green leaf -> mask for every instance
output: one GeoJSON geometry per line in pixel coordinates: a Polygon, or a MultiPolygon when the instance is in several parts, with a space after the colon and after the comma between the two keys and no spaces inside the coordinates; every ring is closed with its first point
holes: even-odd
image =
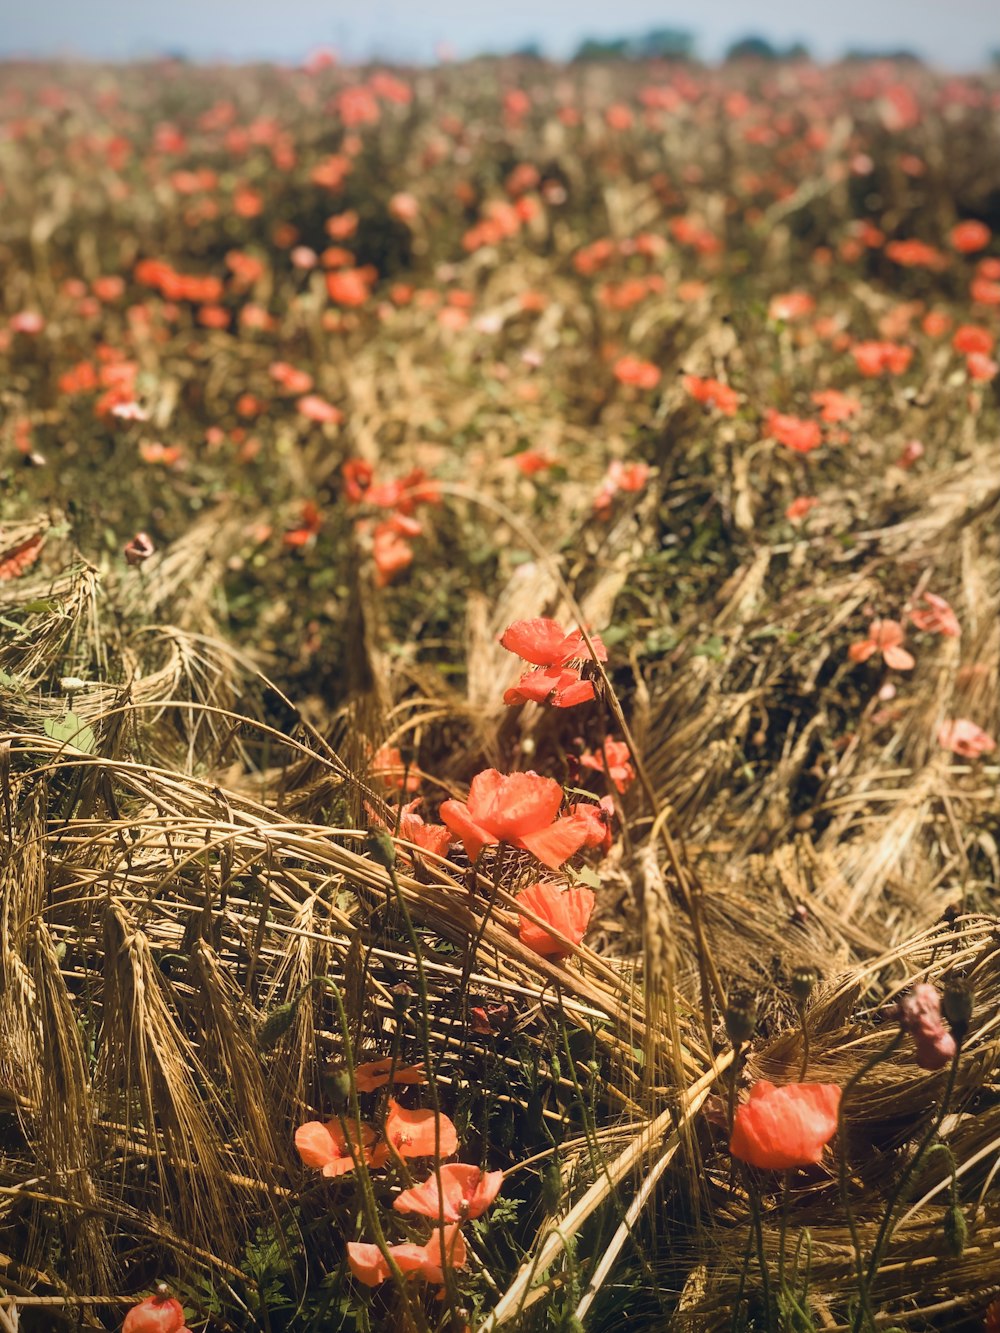
{"type": "Polygon", "coordinates": [[[707,657],[718,662],[723,659],[725,648],[724,642],[721,637],[714,635],[693,650],[693,656],[700,656],[707,657]]]}
{"type": "Polygon", "coordinates": [[[92,754],[96,753],[96,738],[92,728],[73,712],[68,712],[61,718],[47,718],[44,722],[44,731],[46,735],[55,740],[63,743],[69,748],[85,753],[92,754]]]}

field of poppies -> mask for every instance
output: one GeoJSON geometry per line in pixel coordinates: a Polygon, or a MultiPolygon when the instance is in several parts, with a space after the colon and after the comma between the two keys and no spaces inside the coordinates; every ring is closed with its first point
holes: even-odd
{"type": "Polygon", "coordinates": [[[953,78],[911,63],[466,62],[429,69],[344,68],[322,51],[301,67],[5,65],[0,71],[0,1332],[124,1328],[127,1333],[696,1330],[1000,1330],[1000,689],[1000,380],[1000,75],[953,78]]]}

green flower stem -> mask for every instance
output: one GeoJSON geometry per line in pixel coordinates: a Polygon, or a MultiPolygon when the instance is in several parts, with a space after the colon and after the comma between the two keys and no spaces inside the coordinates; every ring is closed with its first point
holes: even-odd
{"type": "Polygon", "coordinates": [[[763,1233],[757,1182],[751,1177],[751,1172],[746,1170],[748,1195],[750,1202],[753,1233],[755,1239],[757,1256],[761,1274],[762,1292],[765,1311],[766,1327],[770,1328],[774,1326],[771,1319],[772,1311],[770,1287],[770,1277],[763,1244],[763,1233]]]}
{"type": "Polygon", "coordinates": [[[416,1327],[420,1333],[429,1333],[429,1328],[422,1308],[415,1302],[411,1301],[406,1279],[395,1260],[381,1226],[378,1206],[361,1143],[363,1122],[355,1080],[353,1053],[349,1023],[340,988],[334,978],[324,975],[310,979],[309,985],[325,984],[333,995],[336,1006],[344,1051],[344,1061],[349,1083],[349,1101],[358,1141],[353,1140],[347,1128],[346,1118],[338,1112],[338,1116],[353,1163],[358,1184],[365,1221],[389,1269],[390,1274],[401,1298],[409,1327],[416,1327]]]}
{"type": "Polygon", "coordinates": [[[734,1046],[734,1055],[730,1070],[727,1110],[727,1125],[730,1139],[732,1135],[734,1122],[737,1085],[745,1043],[739,1042],[734,1046]]]}
{"type": "MultiPolygon", "coordinates": [[[[869,1290],[874,1281],[885,1249],[891,1238],[896,1212],[909,1184],[923,1161],[942,1123],[954,1090],[961,1053],[961,1043],[956,1040],[956,1048],[951,1063],[943,1097],[929,1127],[891,1196],[880,1227],[868,1266],[866,1284],[869,1290]]],[[[860,1326],[857,1316],[854,1323],[854,1333],[858,1333],[860,1326]]]]}
{"type": "Polygon", "coordinates": [[[431,1037],[428,998],[429,993],[419,940],[413,921],[399,883],[394,865],[389,865],[387,869],[413,954],[418,981],[421,1036],[424,1048],[428,1092],[435,1118],[435,1139],[434,1172],[438,1187],[439,1205],[438,1225],[441,1242],[442,1273],[444,1277],[451,1322],[456,1329],[462,1326],[458,1313],[459,1302],[450,1255],[444,1251],[444,1193],[440,1176],[441,1154],[441,1120],[440,1101],[431,1053],[431,1037]]]}
{"type": "Polygon", "coordinates": [[[848,1183],[848,1140],[845,1108],[849,1095],[860,1082],[874,1067],[893,1054],[902,1042],[903,1034],[901,1029],[896,1032],[888,1043],[869,1057],[848,1081],[842,1091],[838,1109],[837,1126],[839,1145],[838,1176],[840,1193],[851,1236],[855,1259],[856,1277],[860,1300],[859,1317],[866,1316],[871,1324],[872,1318],[868,1285],[865,1275],[860,1241],[857,1225],[851,1205],[848,1183]]]}

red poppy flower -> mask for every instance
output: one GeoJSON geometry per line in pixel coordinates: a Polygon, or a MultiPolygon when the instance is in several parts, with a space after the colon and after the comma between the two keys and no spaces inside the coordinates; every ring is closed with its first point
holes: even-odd
{"type": "Polygon", "coordinates": [[[818,423],[788,414],[780,413],[772,409],[768,412],[765,423],[766,434],[796,452],[805,454],[814,450],[822,444],[822,432],[818,423]]]}
{"type": "MultiPolygon", "coordinates": [[[[390,1275],[388,1264],[379,1247],[375,1244],[356,1242],[348,1242],[347,1247],[348,1264],[355,1278],[367,1286],[374,1287],[387,1280],[390,1275]]],[[[391,1251],[396,1247],[389,1247],[391,1251]]]]}
{"type": "Polygon", "coordinates": [[[363,1063],[354,1067],[355,1083],[358,1092],[369,1093],[389,1083],[391,1074],[393,1083],[410,1084],[423,1084],[427,1082],[422,1065],[418,1065],[392,1068],[392,1057],[385,1057],[380,1059],[363,1063]]]}
{"type": "Polygon", "coordinates": [[[536,450],[525,450],[514,456],[515,465],[522,474],[529,477],[546,470],[555,465],[555,460],[536,450]]]}
{"type": "Polygon", "coordinates": [[[313,377],[308,373],[286,362],[279,360],[271,363],[269,370],[270,376],[287,392],[298,395],[307,395],[313,387],[313,377]]]}
{"type": "Polygon", "coordinates": [[[405,780],[405,791],[415,792],[420,786],[420,777],[413,767],[404,765],[399,746],[382,745],[375,753],[372,760],[372,777],[377,779],[385,786],[391,789],[403,790],[405,780]]]}
{"type": "Polygon", "coordinates": [[[702,378],[692,375],[683,375],[684,388],[698,401],[708,406],[713,406],[724,416],[734,416],[738,409],[740,397],[730,386],[712,378],[702,378]]]}
{"type": "Polygon", "coordinates": [[[9,322],[10,327],[16,332],[30,336],[38,334],[45,328],[45,319],[36,311],[26,310],[13,315],[9,322]]]}
{"type": "Polygon", "coordinates": [[[974,303],[991,306],[1000,306],[1000,282],[978,274],[970,284],[970,297],[974,303]]]}
{"type": "Polygon", "coordinates": [[[935,1070],[945,1067],[955,1055],[956,1045],[954,1037],[944,1026],[941,1015],[941,998],[936,988],[930,983],[918,983],[909,994],[898,1002],[898,1017],[902,1029],[914,1038],[918,1066],[927,1070],[935,1070]]]}
{"type": "Polygon", "coordinates": [[[912,360],[913,349],[905,345],[889,342],[868,341],[855,344],[851,350],[859,372],[865,377],[876,377],[886,373],[894,375],[904,373],[912,360]]]}
{"type": "Polygon", "coordinates": [[[801,291],[794,291],[774,296],[769,303],[768,316],[771,320],[789,322],[812,313],[816,306],[815,298],[807,292],[801,291]]]}
{"type": "MultiPolygon", "coordinates": [[[[586,932],[596,901],[594,891],[579,885],[567,886],[554,882],[540,882],[528,886],[515,895],[515,902],[528,909],[574,945],[580,944],[586,932]]],[[[519,937],[522,943],[541,955],[561,958],[571,952],[570,948],[543,926],[524,916],[519,916],[519,937]]]]}
{"type": "Polygon", "coordinates": [[[461,1223],[467,1219],[479,1217],[489,1208],[499,1192],[503,1179],[503,1171],[486,1172],[474,1166],[457,1163],[443,1165],[423,1183],[403,1191],[393,1202],[394,1209],[402,1213],[415,1213],[434,1220],[442,1218],[445,1223],[461,1223]]]}
{"type": "Polygon", "coordinates": [[[924,267],[932,269],[940,269],[948,265],[947,257],[934,247],[914,238],[900,240],[895,240],[888,243],[885,248],[885,254],[894,262],[905,267],[924,267]]]}
{"type": "Polygon", "coordinates": [[[327,290],[331,300],[342,306],[355,307],[363,305],[368,299],[370,295],[369,283],[361,270],[352,268],[328,273],[326,277],[327,290]]]}
{"type": "Polygon", "coordinates": [[[964,718],[958,718],[942,722],[937,734],[938,743],[943,747],[964,758],[974,759],[983,754],[992,753],[996,748],[996,740],[971,720],[964,718]]]}
{"type": "Polygon", "coordinates": [[[785,511],[785,518],[791,522],[796,523],[804,519],[820,501],[815,497],[799,496],[788,505],[785,511]]]}
{"type": "Polygon", "coordinates": [[[457,1152],[458,1142],[455,1127],[451,1120],[442,1113],[436,1116],[432,1109],[407,1110],[401,1107],[394,1099],[390,1099],[385,1128],[386,1140],[399,1155],[405,1158],[430,1157],[445,1158],[457,1152]]]}
{"type": "Polygon", "coordinates": [[[183,1308],[179,1301],[169,1296],[151,1296],[131,1308],[126,1315],[122,1328],[122,1333],[191,1333],[186,1327],[183,1308]]]}
{"type": "Polygon", "coordinates": [[[613,501],[618,491],[633,492],[640,492],[648,480],[650,469],[647,464],[640,462],[626,464],[615,458],[611,463],[593,502],[594,513],[603,520],[609,517],[613,501]]]}
{"type": "Polygon", "coordinates": [[[978,220],[968,219],[957,224],[952,228],[949,238],[952,247],[960,253],[969,254],[985,249],[990,243],[992,233],[988,225],[978,220]]]}
{"type": "Polygon", "coordinates": [[[317,395],[308,394],[299,399],[296,405],[298,412],[311,421],[323,424],[340,424],[344,419],[344,415],[338,408],[317,395]]]}
{"type": "Polygon", "coordinates": [[[295,547],[303,547],[313,542],[323,523],[323,517],[317,505],[313,501],[307,500],[302,502],[300,514],[300,526],[285,533],[282,540],[286,546],[295,547]]]}
{"type": "Polygon", "coordinates": [[[378,587],[386,587],[396,575],[404,570],[412,563],[414,556],[412,548],[391,521],[378,524],[374,530],[372,553],[376,569],[376,583],[378,587]]]}
{"type": "Polygon", "coordinates": [[[962,324],[956,330],[952,339],[952,345],[955,351],[966,355],[976,353],[988,355],[992,352],[995,345],[995,337],[990,330],[982,326],[970,324],[962,324]]]}
{"type": "Polygon", "coordinates": [[[588,834],[584,822],[571,816],[557,817],[562,798],[562,789],[557,781],[531,772],[504,775],[492,768],[476,775],[472,781],[467,802],[447,799],[440,808],[440,818],[462,842],[470,859],[475,860],[484,846],[504,842],[528,851],[549,868],[556,869],[582,846],[588,834]]]}
{"type": "Polygon", "coordinates": [[[399,836],[425,850],[440,856],[446,856],[451,840],[450,830],[442,825],[426,823],[416,811],[421,799],[419,797],[402,807],[399,823],[399,836]]]}
{"type": "Polygon", "coordinates": [[[335,240],[345,240],[354,235],[357,230],[359,219],[356,210],[350,210],[344,213],[330,216],[324,224],[328,235],[335,240]]]}
{"type": "Polygon", "coordinates": [[[625,742],[609,738],[604,741],[603,756],[600,752],[586,751],[580,755],[579,762],[583,767],[602,773],[607,772],[618,791],[624,793],[635,777],[628,746],[625,742]]]}
{"type": "Polygon", "coordinates": [[[1000,370],[1000,363],[983,353],[972,353],[967,356],[966,367],[970,378],[979,381],[988,381],[993,379],[1000,370]]]}
{"type": "Polygon", "coordinates": [[[920,608],[910,611],[910,619],[917,628],[925,631],[937,633],[947,637],[960,637],[961,627],[953,610],[944,598],[927,591],[922,600],[927,604],[926,609],[920,608]]]}
{"type": "MultiPolygon", "coordinates": [[[[397,1266],[404,1274],[421,1276],[431,1283],[444,1283],[444,1263],[451,1269],[464,1267],[467,1260],[466,1248],[459,1226],[445,1226],[442,1233],[436,1231],[425,1245],[421,1246],[411,1242],[390,1246],[389,1250],[397,1266]]],[[[389,1266],[377,1245],[349,1241],[347,1246],[348,1262],[354,1276],[365,1285],[375,1287],[389,1277],[389,1266]]]]}
{"type": "Polygon", "coordinates": [[[821,407],[821,416],[824,421],[832,423],[841,422],[849,419],[861,410],[861,402],[835,389],[815,391],[811,396],[814,403],[821,407]]]}
{"type": "Polygon", "coordinates": [[[850,644],[848,651],[849,660],[860,663],[866,662],[877,653],[881,653],[887,666],[899,670],[911,670],[915,664],[915,660],[909,652],[902,648],[904,633],[902,625],[897,621],[889,619],[877,619],[870,622],[867,639],[850,644]]]}
{"type": "Polygon", "coordinates": [[[841,1088],[832,1084],[798,1083],[778,1087],[762,1079],[751,1088],[748,1101],[736,1110],[729,1150],[733,1156],[761,1169],[785,1170],[817,1163],[821,1160],[823,1149],[836,1131],[841,1088]]]}
{"type": "Polygon", "coordinates": [[[906,443],[897,461],[898,466],[907,470],[922,458],[925,451],[923,443],[918,440],[913,440],[906,443]]]}
{"type": "Polygon", "coordinates": [[[921,322],[921,328],[928,337],[938,338],[942,337],[950,330],[952,322],[951,316],[942,311],[932,310],[927,313],[921,322]]]}
{"type": "Polygon", "coordinates": [[[574,803],[568,807],[569,815],[581,821],[586,826],[587,832],[582,847],[588,849],[599,850],[602,856],[609,852],[612,844],[612,825],[615,815],[614,802],[610,796],[605,796],[596,804],[590,801],[574,803]]]}
{"type": "Polygon", "coordinates": [[[621,357],[615,364],[613,370],[615,377],[622,383],[646,390],[655,388],[661,377],[661,371],[651,363],[632,356],[621,357]]]}
{"type": "MultiPolygon", "coordinates": [[[[548,618],[539,618],[515,621],[509,625],[500,638],[500,643],[509,651],[537,666],[563,666],[573,661],[589,660],[591,655],[580,631],[563,629],[557,622],[548,618]]],[[[607,651],[599,636],[590,635],[597,661],[607,662],[607,651]]]]}
{"type": "Polygon", "coordinates": [[[348,1143],[360,1147],[369,1166],[383,1165],[387,1158],[387,1151],[384,1145],[375,1146],[375,1133],[369,1126],[363,1125],[359,1144],[356,1126],[347,1121],[349,1139],[338,1120],[325,1123],[314,1121],[300,1125],[295,1134],[295,1146],[304,1164],[321,1171],[324,1177],[334,1178],[354,1170],[354,1161],[348,1143]]]}
{"type": "Polygon", "coordinates": [[[508,706],[532,702],[563,708],[573,707],[593,699],[595,695],[593,682],[581,679],[578,669],[563,667],[550,667],[524,673],[516,685],[506,690],[503,696],[503,703],[508,706]]]}

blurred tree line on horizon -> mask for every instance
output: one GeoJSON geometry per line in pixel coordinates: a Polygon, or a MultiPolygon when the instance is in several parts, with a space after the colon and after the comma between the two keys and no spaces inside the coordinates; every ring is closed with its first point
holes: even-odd
{"type": "MultiPolygon", "coordinates": [[[[694,61],[698,59],[696,34],[690,30],[672,27],[656,27],[638,36],[609,38],[587,37],[582,40],[570,59],[575,62],[657,59],[679,61],[694,61]]],[[[732,42],[725,51],[724,61],[757,60],[763,62],[811,59],[810,49],[803,41],[796,41],[786,45],[778,44],[759,34],[749,34],[732,42]]],[[[851,47],[841,57],[847,61],[868,61],[889,60],[920,64],[923,58],[907,48],[871,49],[851,47]]],[[[518,48],[513,54],[525,59],[546,59],[541,43],[529,42],[518,48]]],[[[990,60],[1000,61],[1000,51],[990,52],[990,60]]]]}

